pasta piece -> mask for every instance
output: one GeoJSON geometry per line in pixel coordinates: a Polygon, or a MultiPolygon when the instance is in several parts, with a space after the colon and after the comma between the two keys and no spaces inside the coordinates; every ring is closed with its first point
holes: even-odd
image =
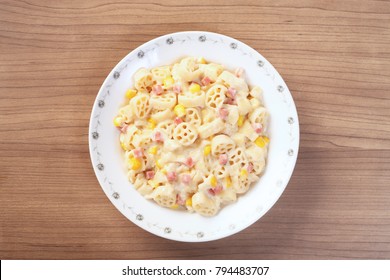
{"type": "Polygon", "coordinates": [[[228,154],[229,158],[229,162],[230,166],[235,169],[240,170],[245,167],[248,163],[248,161],[245,154],[244,149],[240,147],[239,147],[234,150],[233,150],[228,154]]]}
{"type": "Polygon", "coordinates": [[[229,153],[231,151],[235,148],[235,142],[229,137],[225,135],[218,135],[213,138],[211,142],[212,152],[213,155],[216,156],[223,154],[229,153]]]}
{"type": "Polygon", "coordinates": [[[152,114],[151,117],[154,121],[158,122],[162,122],[167,120],[171,120],[175,116],[171,109],[166,109],[164,110],[160,110],[153,112],[152,110],[152,114]]]}
{"type": "Polygon", "coordinates": [[[121,115],[123,119],[126,123],[130,123],[130,122],[134,121],[135,115],[132,105],[131,106],[130,104],[123,107],[119,110],[119,114],[121,115]]]}
{"type": "Polygon", "coordinates": [[[176,126],[176,127],[173,132],[173,139],[177,141],[179,143],[184,146],[188,146],[195,142],[196,139],[198,135],[198,133],[196,129],[193,125],[189,123],[183,122],[176,126]]]}
{"type": "Polygon", "coordinates": [[[151,109],[149,102],[149,96],[146,94],[139,94],[131,99],[130,104],[133,107],[135,115],[137,116],[137,118],[143,119],[147,117],[151,109]]]}
{"type": "Polygon", "coordinates": [[[120,141],[121,145],[125,150],[129,150],[133,148],[132,144],[131,144],[134,138],[134,136],[140,134],[141,132],[136,126],[130,125],[127,128],[125,133],[121,133],[120,137],[120,141]]]}
{"type": "Polygon", "coordinates": [[[236,77],[233,73],[227,71],[223,71],[219,76],[217,80],[218,83],[220,83],[224,84],[227,88],[231,87],[236,89],[237,91],[246,93],[245,97],[246,95],[247,97],[248,87],[248,86],[244,80],[244,79],[236,77]]]}
{"type": "Polygon", "coordinates": [[[162,122],[158,124],[157,123],[156,129],[164,133],[168,139],[171,139],[173,137],[173,133],[175,126],[174,122],[171,120],[167,120],[162,122]]]}
{"type": "Polygon", "coordinates": [[[202,122],[198,109],[194,108],[187,108],[186,113],[184,120],[184,121],[193,125],[197,127],[199,127],[200,126],[202,122]]]}
{"type": "Polygon", "coordinates": [[[232,138],[237,146],[245,146],[246,138],[244,134],[238,132],[233,135],[232,134],[232,138]]]}
{"type": "Polygon", "coordinates": [[[219,196],[223,202],[227,202],[228,203],[233,202],[237,200],[237,197],[236,192],[234,188],[225,188],[221,193],[219,196]]]}
{"type": "Polygon", "coordinates": [[[153,81],[152,74],[146,69],[144,68],[140,68],[134,75],[134,84],[136,89],[140,91],[150,91],[153,85],[153,81]]]}
{"type": "Polygon", "coordinates": [[[212,109],[217,110],[222,107],[223,104],[226,98],[227,87],[217,84],[216,84],[209,89],[206,94],[206,99],[205,103],[208,108],[212,109]]]}
{"type": "Polygon", "coordinates": [[[245,121],[241,128],[239,130],[240,133],[244,135],[251,141],[255,141],[258,136],[258,135],[252,126],[249,121],[245,121]]]}
{"type": "Polygon", "coordinates": [[[253,87],[249,93],[251,97],[252,96],[253,97],[260,102],[260,104],[261,106],[263,102],[262,97],[262,92],[263,92],[261,88],[258,86],[254,86],[256,87],[253,87]]]}
{"type": "Polygon", "coordinates": [[[178,95],[178,103],[186,107],[196,107],[198,106],[203,107],[205,104],[205,93],[202,91],[192,93],[188,91],[184,91],[178,95]]]}
{"type": "Polygon", "coordinates": [[[252,106],[250,102],[246,97],[238,96],[236,99],[237,103],[238,111],[240,115],[245,115],[250,112],[252,111],[252,106]]]}
{"type": "Polygon", "coordinates": [[[131,142],[132,145],[136,148],[142,147],[148,145],[150,142],[151,144],[151,137],[152,131],[150,130],[144,130],[142,131],[144,132],[135,134],[131,142]]]}
{"type": "Polygon", "coordinates": [[[153,80],[157,82],[157,84],[163,84],[164,79],[170,76],[171,75],[170,71],[169,66],[164,66],[160,67],[156,67],[151,69],[151,73],[153,78],[153,80]]]}
{"type": "Polygon", "coordinates": [[[260,108],[256,108],[249,116],[249,119],[252,124],[259,123],[263,125],[264,126],[266,126],[268,119],[268,111],[263,107],[258,107],[260,108]]]}
{"type": "Polygon", "coordinates": [[[226,123],[225,126],[224,130],[222,130],[222,133],[230,136],[234,135],[238,130],[238,127],[234,125],[232,125],[228,123],[226,123]]]}
{"type": "Polygon", "coordinates": [[[227,119],[227,123],[229,123],[231,125],[236,125],[239,117],[239,108],[238,110],[237,106],[230,105],[226,105],[226,107],[229,113],[227,119]]]}
{"type": "Polygon", "coordinates": [[[217,212],[219,208],[219,207],[218,203],[214,200],[209,198],[202,192],[198,192],[192,196],[192,206],[195,211],[200,214],[204,216],[214,216],[217,212]]]}
{"type": "Polygon", "coordinates": [[[228,176],[229,174],[229,172],[228,167],[224,166],[225,165],[216,164],[213,170],[213,174],[215,175],[217,179],[222,179],[228,176]]]}
{"type": "Polygon", "coordinates": [[[152,95],[150,99],[150,104],[154,109],[163,110],[167,109],[171,109],[175,106],[176,102],[176,94],[173,92],[167,92],[167,93],[159,95],[152,95]]]}
{"type": "Polygon", "coordinates": [[[172,207],[176,202],[176,194],[172,186],[168,184],[166,184],[166,185],[158,187],[153,191],[152,196],[153,200],[158,204],[164,207],[172,207]]]}
{"type": "Polygon", "coordinates": [[[257,108],[262,106],[261,102],[257,99],[256,98],[252,98],[251,100],[250,98],[250,102],[252,107],[252,111],[256,109],[257,108]]]}
{"type": "Polygon", "coordinates": [[[207,138],[213,135],[218,133],[224,129],[225,128],[225,124],[223,122],[220,118],[218,118],[212,121],[212,122],[201,125],[198,129],[198,132],[201,138],[207,138]]]}
{"type": "Polygon", "coordinates": [[[215,82],[220,74],[223,72],[223,66],[218,64],[212,63],[208,63],[210,64],[203,64],[199,65],[199,70],[200,68],[203,72],[204,76],[206,76],[210,78],[211,82],[215,82]]]}
{"type": "Polygon", "coordinates": [[[211,122],[217,117],[216,112],[215,110],[207,109],[209,108],[204,108],[202,111],[202,120],[203,124],[209,123],[211,122]]]}

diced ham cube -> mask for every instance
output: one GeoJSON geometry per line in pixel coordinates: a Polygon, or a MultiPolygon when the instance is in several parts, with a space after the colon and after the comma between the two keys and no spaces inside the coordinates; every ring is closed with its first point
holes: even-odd
{"type": "Polygon", "coordinates": [[[183,199],[178,193],[176,196],[176,204],[181,205],[185,205],[185,199],[183,199]]]}
{"type": "Polygon", "coordinates": [[[250,174],[254,169],[253,163],[250,162],[248,165],[247,170],[250,174]]]}
{"type": "Polygon", "coordinates": [[[182,91],[181,86],[180,84],[175,84],[173,87],[173,89],[174,93],[178,94],[181,93],[181,89],[182,91]]]}
{"type": "Polygon", "coordinates": [[[213,196],[220,194],[223,190],[223,189],[222,185],[219,185],[214,188],[212,188],[208,189],[208,193],[213,196]]]}
{"type": "Polygon", "coordinates": [[[119,127],[119,128],[121,132],[122,133],[126,133],[127,129],[128,129],[128,125],[124,125],[123,127],[119,127]]]}
{"type": "Polygon", "coordinates": [[[191,181],[192,180],[190,175],[188,174],[184,174],[181,176],[181,180],[184,184],[188,185],[191,181]]]}
{"type": "Polygon", "coordinates": [[[225,108],[220,108],[219,111],[219,117],[224,120],[226,119],[229,113],[229,111],[225,108]]]}
{"type": "Polygon", "coordinates": [[[176,172],[172,171],[166,173],[168,174],[166,175],[169,182],[174,182],[175,180],[176,182],[177,176],[176,172]]]}
{"type": "Polygon", "coordinates": [[[146,179],[149,180],[154,178],[155,172],[152,170],[148,170],[150,171],[146,171],[145,174],[146,179]]]}
{"type": "Polygon", "coordinates": [[[157,142],[164,142],[163,136],[161,132],[160,131],[156,131],[154,134],[154,136],[152,140],[156,141],[157,142]]]}
{"type": "Polygon", "coordinates": [[[228,161],[228,155],[226,154],[223,154],[219,155],[219,163],[222,165],[226,165],[228,161]]]}
{"type": "Polygon", "coordinates": [[[218,186],[214,188],[214,192],[216,195],[220,194],[223,190],[223,186],[222,185],[218,185],[218,186]]]}
{"type": "Polygon", "coordinates": [[[236,77],[241,77],[243,75],[244,71],[244,69],[240,67],[236,69],[235,72],[236,77]]]}
{"type": "Polygon", "coordinates": [[[236,96],[237,92],[237,90],[235,88],[231,87],[229,87],[227,91],[227,96],[232,99],[234,100],[236,96]]]}
{"type": "Polygon", "coordinates": [[[177,125],[183,122],[183,121],[180,117],[176,117],[174,120],[174,123],[177,125]]]}
{"type": "Polygon", "coordinates": [[[253,127],[256,133],[259,134],[262,132],[263,127],[261,123],[257,123],[253,124],[253,127]]]}
{"type": "Polygon", "coordinates": [[[138,148],[133,150],[134,156],[136,158],[142,158],[144,154],[142,148],[138,148]]]}
{"type": "Polygon", "coordinates": [[[153,93],[157,95],[161,95],[163,93],[163,89],[161,85],[157,84],[158,85],[154,85],[152,88],[152,93],[153,93]]]}
{"type": "Polygon", "coordinates": [[[211,80],[208,76],[205,76],[201,81],[202,85],[204,86],[208,86],[210,84],[211,80]]]}
{"type": "Polygon", "coordinates": [[[192,158],[190,157],[188,157],[185,161],[184,163],[187,167],[192,168],[194,165],[195,164],[192,158]]]}

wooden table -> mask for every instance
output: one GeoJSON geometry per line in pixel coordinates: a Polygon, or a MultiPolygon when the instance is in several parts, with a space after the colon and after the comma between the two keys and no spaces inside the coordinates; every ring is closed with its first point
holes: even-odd
{"type": "Polygon", "coordinates": [[[390,258],[390,1],[287,1],[191,1],[138,1],[134,4],[123,1],[66,1],[0,0],[0,15],[0,258],[5,259],[212,259],[373,259],[390,258]],[[100,188],[91,166],[88,149],[88,124],[93,101],[105,77],[120,59],[137,46],[157,36],[183,30],[202,30],[222,33],[239,39],[253,47],[270,60],[284,78],[296,102],[301,124],[301,145],[296,170],[285,192],[277,203],[261,220],[239,234],[218,241],[196,244],[179,243],[154,236],[132,224],[113,207],[100,188]]]}

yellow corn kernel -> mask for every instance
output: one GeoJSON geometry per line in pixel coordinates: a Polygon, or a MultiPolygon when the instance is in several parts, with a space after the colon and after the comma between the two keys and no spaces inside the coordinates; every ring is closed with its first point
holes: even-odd
{"type": "Polygon", "coordinates": [[[189,91],[192,93],[196,93],[200,91],[201,90],[200,85],[196,83],[192,83],[189,88],[189,91]]]}
{"type": "Polygon", "coordinates": [[[156,162],[156,166],[160,169],[164,168],[163,167],[163,163],[162,165],[161,159],[158,159],[156,162]]]}
{"type": "Polygon", "coordinates": [[[184,106],[180,104],[176,105],[174,108],[174,112],[178,117],[182,117],[186,114],[186,110],[184,106]]]}
{"type": "Polygon", "coordinates": [[[170,76],[166,77],[163,81],[163,84],[165,88],[167,88],[172,87],[175,82],[173,78],[170,76]]]}
{"type": "Polygon", "coordinates": [[[158,147],[157,146],[153,146],[148,149],[148,153],[151,154],[156,155],[157,153],[158,147]]]}
{"type": "Polygon", "coordinates": [[[229,188],[230,188],[232,184],[231,177],[229,176],[227,177],[226,178],[226,187],[229,188]]]}
{"type": "Polygon", "coordinates": [[[148,182],[153,189],[155,189],[159,186],[158,183],[157,183],[153,180],[149,180],[148,182]]]}
{"type": "Polygon", "coordinates": [[[187,198],[185,203],[187,207],[188,206],[192,206],[192,198],[190,197],[191,198],[187,198]]]}
{"type": "Polygon", "coordinates": [[[202,57],[201,57],[198,59],[198,63],[202,64],[206,64],[207,63],[205,59],[202,57]]]}
{"type": "Polygon", "coordinates": [[[248,175],[248,171],[245,169],[241,169],[240,174],[240,176],[246,178],[248,175]]]}
{"type": "Polygon", "coordinates": [[[123,121],[122,117],[118,116],[116,117],[115,117],[113,121],[114,125],[118,127],[122,126],[123,121]]]}
{"type": "Polygon", "coordinates": [[[265,143],[269,143],[270,141],[270,140],[267,136],[263,136],[263,138],[265,142],[265,143]]]}
{"type": "Polygon", "coordinates": [[[266,143],[263,137],[259,137],[255,140],[255,144],[259,147],[261,148],[265,147],[266,143]]]}
{"type": "Polygon", "coordinates": [[[243,125],[244,121],[244,116],[240,115],[237,122],[238,127],[241,127],[243,125]]]}
{"type": "Polygon", "coordinates": [[[216,187],[217,185],[217,180],[215,176],[211,176],[210,183],[210,184],[212,187],[216,187]]]}
{"type": "Polygon", "coordinates": [[[204,148],[203,154],[205,155],[203,156],[208,156],[211,152],[211,145],[206,145],[204,148]]]}
{"type": "Polygon", "coordinates": [[[177,204],[175,204],[170,207],[170,208],[175,210],[178,209],[179,205],[177,204]]]}
{"type": "Polygon", "coordinates": [[[164,174],[166,175],[167,174],[167,170],[164,168],[163,167],[160,171],[164,174]]]}
{"type": "Polygon", "coordinates": [[[126,96],[128,99],[132,99],[137,93],[137,90],[131,89],[130,89],[126,91],[126,96]]]}
{"type": "Polygon", "coordinates": [[[120,142],[120,146],[121,144],[122,149],[126,151],[127,150],[126,146],[124,142],[120,142]]]}
{"type": "Polygon", "coordinates": [[[130,158],[131,169],[133,170],[137,170],[141,168],[141,164],[142,165],[140,160],[136,158],[132,157],[133,158],[130,158]]]}
{"type": "Polygon", "coordinates": [[[152,119],[154,118],[149,118],[148,121],[148,128],[153,129],[155,128],[157,123],[156,120],[152,119]]]}

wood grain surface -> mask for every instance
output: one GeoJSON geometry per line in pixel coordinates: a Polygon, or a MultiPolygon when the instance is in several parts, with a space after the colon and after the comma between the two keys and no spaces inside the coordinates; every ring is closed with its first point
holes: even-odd
{"type": "Polygon", "coordinates": [[[390,1],[347,0],[343,1],[330,0],[238,1],[203,0],[195,1],[102,1],[0,0],[0,259],[346,259],[390,259],[390,1]],[[296,102],[301,128],[301,145],[296,169],[286,190],[275,206],[259,221],[239,234],[217,241],[195,244],[180,243],[159,238],[135,226],[117,211],[103,193],[92,170],[88,149],[88,127],[90,114],[95,97],[105,77],[121,58],[137,46],[160,35],[183,30],[202,30],[222,33],[239,39],[256,49],[275,66],[287,83],[296,102]]]}

